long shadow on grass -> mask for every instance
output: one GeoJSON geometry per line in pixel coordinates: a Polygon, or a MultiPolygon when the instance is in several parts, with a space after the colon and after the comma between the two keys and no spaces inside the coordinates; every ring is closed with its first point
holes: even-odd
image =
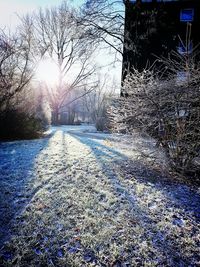
{"type": "MultiPolygon", "coordinates": [[[[118,194],[117,190],[120,188],[120,194],[124,194],[128,201],[131,209],[137,209],[141,215],[138,219],[140,220],[139,224],[143,225],[144,222],[146,234],[153,229],[157,231],[158,242],[152,236],[152,246],[156,248],[157,251],[161,251],[166,257],[171,266],[189,266],[198,255],[193,255],[192,257],[185,255],[181,252],[181,248],[178,240],[173,239],[173,242],[169,241],[168,237],[169,233],[165,231],[161,233],[157,226],[157,223],[151,217],[140,205],[131,193],[126,186],[122,185],[118,178],[118,174],[114,171],[109,169],[109,164],[113,162],[114,163],[121,162],[119,163],[125,166],[127,161],[130,166],[137,166],[132,174],[137,179],[138,183],[142,184],[153,181],[156,188],[163,193],[169,202],[168,207],[174,210],[178,208],[182,210],[189,210],[193,215],[198,214],[199,209],[200,197],[195,192],[191,192],[187,187],[181,187],[177,190],[177,186],[173,186],[171,182],[164,183],[165,189],[163,191],[163,184],[158,180],[163,178],[155,171],[149,167],[146,166],[138,160],[131,160],[121,153],[112,148],[106,146],[98,142],[99,138],[103,140],[107,138],[98,136],[96,141],[95,135],[91,136],[86,134],[76,133],[70,133],[70,135],[89,147],[92,151],[98,162],[103,169],[110,182],[113,184],[113,188],[116,188],[116,194],[118,194]],[[174,192],[167,192],[167,190],[171,190],[174,192]],[[152,179],[152,177],[157,177],[157,179],[152,179]],[[196,205],[192,204],[196,201],[196,205]],[[187,191],[186,195],[183,193],[187,191]]],[[[193,221],[194,217],[192,217],[193,221]]]]}
{"type": "Polygon", "coordinates": [[[5,242],[11,237],[11,225],[13,220],[25,207],[32,197],[33,191],[29,184],[32,181],[37,177],[34,171],[34,167],[35,161],[37,157],[46,146],[47,148],[50,138],[54,135],[55,131],[53,131],[50,135],[44,138],[39,139],[35,140],[17,141],[13,142],[1,142],[0,145],[0,249],[5,242]]]}
{"type": "MultiPolygon", "coordinates": [[[[139,182],[146,183],[150,182],[154,184],[167,198],[174,202],[173,204],[178,207],[181,207],[181,209],[184,209],[192,214],[198,223],[200,220],[200,194],[194,189],[175,181],[171,178],[156,171],[138,160],[131,160],[123,154],[110,147],[101,144],[97,140],[114,140],[110,135],[106,136],[97,135],[93,134],[81,133],[74,133],[70,132],[71,135],[75,137],[80,141],[84,143],[90,147],[96,158],[100,161],[101,165],[105,164],[107,159],[113,160],[117,159],[118,163],[122,163],[120,167],[123,170],[128,174],[132,174],[139,182]],[[132,168],[128,169],[127,170],[127,165],[132,168]],[[162,188],[165,187],[165,189],[162,188]]],[[[139,148],[141,151],[141,144],[139,148]]]]}

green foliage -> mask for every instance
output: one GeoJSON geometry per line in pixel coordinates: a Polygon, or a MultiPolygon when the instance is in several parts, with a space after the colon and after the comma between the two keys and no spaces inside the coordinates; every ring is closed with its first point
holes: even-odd
{"type": "Polygon", "coordinates": [[[3,140],[27,139],[29,139],[36,138],[40,136],[41,136],[42,132],[46,129],[47,125],[47,120],[46,122],[44,118],[39,118],[35,115],[31,115],[23,111],[17,110],[19,109],[11,108],[13,109],[8,109],[0,113],[0,139],[3,140]]]}

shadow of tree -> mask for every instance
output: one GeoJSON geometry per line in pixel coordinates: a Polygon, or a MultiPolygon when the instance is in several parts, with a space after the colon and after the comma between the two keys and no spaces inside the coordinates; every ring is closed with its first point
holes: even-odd
{"type": "MultiPolygon", "coordinates": [[[[193,266],[198,257],[194,251],[192,245],[188,244],[191,253],[184,254],[183,245],[187,246],[187,242],[183,243],[180,238],[184,237],[183,227],[175,224],[183,222],[176,216],[189,216],[194,226],[191,235],[197,230],[197,216],[200,200],[199,195],[191,190],[186,186],[175,184],[172,180],[163,176],[151,166],[137,158],[130,158],[107,143],[107,135],[70,132],[58,127],[51,136],[45,139],[5,144],[1,144],[0,150],[1,168],[0,172],[4,175],[1,181],[2,199],[6,201],[5,210],[0,209],[2,215],[1,222],[3,229],[1,244],[11,236],[10,227],[17,215],[22,213],[29,203],[37,209],[37,202],[46,204],[44,214],[36,216],[29,209],[27,220],[31,225],[30,234],[33,239],[30,243],[28,248],[37,262],[37,257],[35,253],[40,253],[44,242],[41,238],[48,238],[48,251],[46,255],[58,264],[58,252],[63,255],[62,245],[69,241],[66,236],[77,234],[77,222],[86,215],[85,205],[80,206],[83,201],[82,195],[89,193],[95,195],[90,197],[98,198],[95,204],[101,202],[100,195],[95,193],[95,188],[90,188],[90,179],[92,174],[92,187],[96,184],[96,179],[101,180],[101,176],[95,176],[96,168],[87,177],[87,171],[93,163],[98,165],[105,177],[103,182],[107,181],[110,186],[106,189],[113,191],[109,194],[118,198],[113,211],[111,205],[106,212],[107,217],[112,216],[112,219],[120,218],[120,213],[124,207],[124,200],[127,204],[127,222],[120,221],[120,224],[127,223],[131,229],[137,224],[141,230],[142,239],[148,241],[148,246],[158,253],[164,255],[165,262],[158,262],[158,266],[193,266]],[[151,202],[156,203],[156,209],[152,211],[151,205],[143,196],[152,194],[151,202]],[[161,208],[157,203],[152,192],[158,192],[161,197],[161,208]],[[12,155],[16,149],[20,155],[13,164],[12,155]],[[66,221],[71,220],[67,224],[67,235],[62,226],[62,220],[66,221]],[[81,147],[79,155],[77,150],[80,143],[86,146],[87,150],[81,147]],[[94,161],[90,163],[87,158],[88,151],[94,161]],[[160,227],[159,222],[164,224],[167,217],[168,221],[164,228],[160,227]],[[3,211],[9,211],[8,218],[3,211]],[[142,188],[140,195],[137,188],[142,188]],[[46,219],[42,218],[46,211],[46,219]],[[129,180],[135,181],[130,185],[129,180]],[[53,139],[57,134],[58,138],[53,139]],[[73,192],[71,197],[69,192],[73,192]],[[166,217],[166,213],[171,216],[166,217]],[[85,152],[82,156],[81,151],[85,152]],[[4,226],[5,221],[8,225],[4,226]],[[73,141],[77,139],[78,143],[73,141]],[[80,180],[82,184],[79,186],[80,180]],[[40,223],[43,225],[41,229],[40,223]]],[[[27,246],[25,232],[28,227],[19,232],[17,238],[23,242],[22,247],[27,246]]],[[[110,242],[119,238],[119,233],[114,230],[114,235],[109,236],[110,242]]],[[[130,255],[139,251],[130,243],[130,255]]],[[[140,257],[142,266],[145,259],[141,252],[135,257],[140,257]]],[[[148,259],[154,259],[158,256],[149,254],[148,259]]],[[[68,243],[69,248],[76,250],[73,244],[68,243]]],[[[90,249],[81,244],[83,251],[90,249]]],[[[17,222],[18,230],[24,226],[17,222]]],[[[17,247],[17,242],[13,240],[13,247],[17,247]]],[[[23,261],[29,260],[24,256],[23,261]]],[[[101,212],[94,215],[101,216],[101,212]]],[[[47,264],[44,257],[44,266],[47,264]]],[[[103,185],[100,180],[99,186],[103,185]]],[[[93,205],[90,210],[93,212],[93,205]]],[[[138,246],[143,246],[139,242],[138,246]]]]}
{"type": "Polygon", "coordinates": [[[127,173],[131,174],[139,185],[149,185],[155,188],[163,195],[166,201],[166,208],[172,211],[171,213],[172,217],[169,223],[172,230],[178,220],[179,214],[183,214],[187,216],[189,211],[191,215],[189,219],[193,220],[194,224],[198,225],[200,206],[200,197],[198,193],[183,185],[177,186],[171,178],[163,176],[158,171],[138,160],[131,159],[118,151],[99,142],[99,140],[106,140],[106,137],[97,137],[96,139],[94,135],[70,132],[69,134],[76,139],[90,148],[97,161],[103,169],[110,182],[112,183],[117,195],[119,196],[123,195],[128,202],[130,207],[130,212],[136,210],[138,211],[136,218],[139,224],[145,226],[145,234],[151,241],[151,246],[165,255],[167,263],[171,266],[196,266],[192,263],[198,258],[198,254],[189,255],[185,255],[183,251],[183,244],[181,244],[179,236],[178,238],[170,237],[170,232],[167,228],[162,230],[158,226],[161,220],[166,220],[165,210],[159,210],[159,221],[153,217],[149,209],[144,209],[136,197],[136,193],[134,188],[128,188],[125,182],[120,178],[119,167],[122,175],[126,176],[127,173]]]}
{"type": "Polygon", "coordinates": [[[4,142],[0,143],[0,230],[0,249],[5,242],[11,237],[12,227],[12,223],[16,216],[22,212],[22,211],[30,201],[32,197],[35,192],[30,183],[36,179],[36,175],[34,167],[35,165],[35,161],[38,156],[48,145],[50,139],[54,136],[55,130],[45,138],[23,141],[8,142],[4,142]]]}

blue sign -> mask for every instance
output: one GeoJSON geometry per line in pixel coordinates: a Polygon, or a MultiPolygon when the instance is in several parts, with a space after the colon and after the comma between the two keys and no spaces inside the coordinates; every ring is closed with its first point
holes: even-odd
{"type": "Polygon", "coordinates": [[[194,18],[194,9],[182,9],[180,13],[180,21],[185,22],[192,22],[194,18]]]}

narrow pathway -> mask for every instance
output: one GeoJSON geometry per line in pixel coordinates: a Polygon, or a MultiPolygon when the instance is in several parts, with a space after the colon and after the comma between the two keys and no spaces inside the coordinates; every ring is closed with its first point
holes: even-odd
{"type": "MultiPolygon", "coordinates": [[[[158,173],[148,159],[142,160],[141,153],[151,156],[154,145],[144,138],[135,137],[131,141],[123,137],[87,132],[94,130],[89,127],[56,127],[50,137],[40,140],[5,143],[0,144],[1,204],[0,208],[1,216],[1,245],[5,244],[0,251],[0,266],[124,266],[199,266],[199,249],[200,231],[199,223],[200,199],[199,192],[158,173]]],[[[161,153],[157,160],[164,161],[161,153]]]]}

